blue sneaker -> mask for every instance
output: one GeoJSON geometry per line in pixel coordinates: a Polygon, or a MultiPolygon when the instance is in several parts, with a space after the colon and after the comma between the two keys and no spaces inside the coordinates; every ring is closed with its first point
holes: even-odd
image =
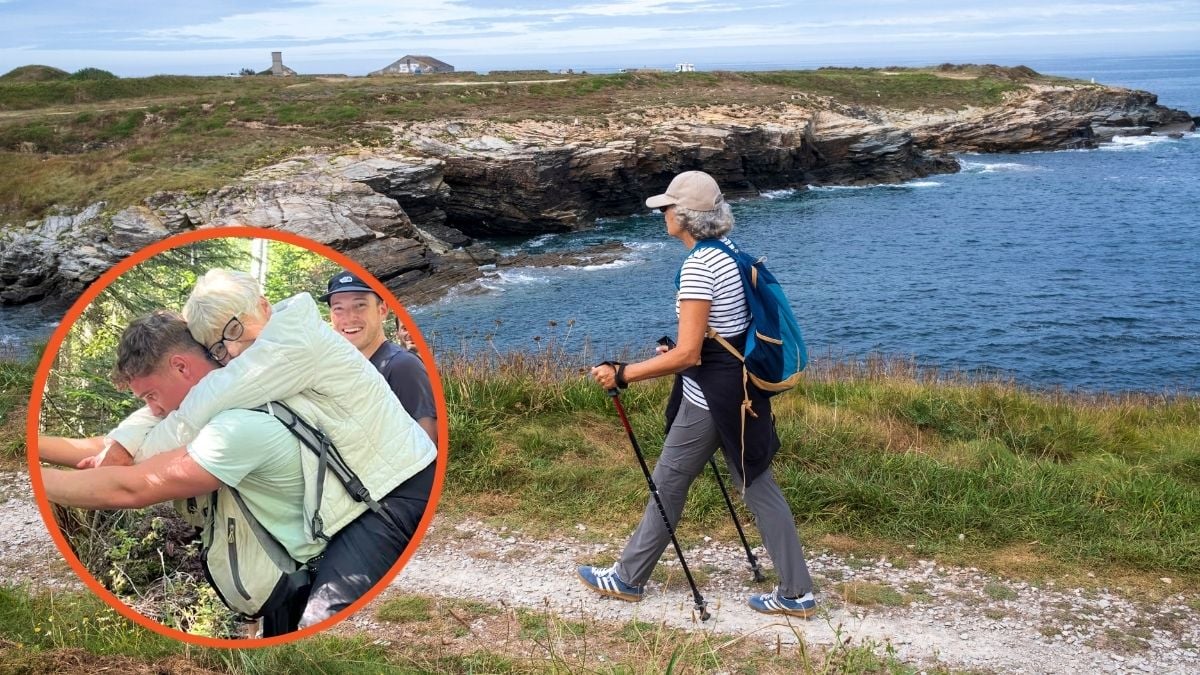
{"type": "Polygon", "coordinates": [[[604,568],[598,568],[590,566],[582,566],[577,569],[577,575],[583,584],[602,595],[618,598],[625,601],[636,602],[642,599],[644,592],[644,587],[627,584],[618,577],[614,567],[604,568]]]}
{"type": "Polygon", "coordinates": [[[769,614],[781,614],[808,619],[816,614],[816,605],[814,595],[810,592],[798,598],[787,598],[779,595],[777,586],[772,592],[750,597],[748,603],[751,608],[759,612],[769,614]]]}

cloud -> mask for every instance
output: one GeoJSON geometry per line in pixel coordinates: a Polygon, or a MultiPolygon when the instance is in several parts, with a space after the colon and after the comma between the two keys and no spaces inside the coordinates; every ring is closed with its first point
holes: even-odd
{"type": "MultiPolygon", "coordinates": [[[[652,16],[696,16],[725,13],[733,16],[755,11],[759,6],[707,0],[631,0],[539,8],[497,8],[473,7],[460,0],[432,0],[420,4],[406,5],[385,0],[314,0],[291,8],[234,14],[211,22],[146,31],[138,37],[145,40],[200,40],[218,42],[240,42],[251,36],[257,40],[317,41],[360,38],[391,31],[398,40],[413,35],[431,36],[460,34],[464,25],[472,25],[485,32],[511,31],[513,26],[524,26],[525,34],[536,35],[540,29],[598,19],[641,18],[652,16]]],[[[763,8],[778,6],[763,4],[763,8]]]]}

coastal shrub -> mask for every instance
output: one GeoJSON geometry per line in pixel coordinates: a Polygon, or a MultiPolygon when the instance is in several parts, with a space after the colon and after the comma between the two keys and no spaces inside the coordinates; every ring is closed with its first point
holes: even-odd
{"type": "Polygon", "coordinates": [[[49,66],[32,64],[17,67],[0,76],[0,80],[9,81],[40,82],[64,79],[70,74],[63,70],[49,66]]]}
{"type": "Polygon", "coordinates": [[[109,80],[118,79],[116,75],[109,71],[92,67],[88,67],[76,71],[69,76],[68,80],[82,81],[109,80]]]}
{"type": "Polygon", "coordinates": [[[23,461],[26,450],[25,436],[26,410],[31,392],[36,368],[45,347],[44,343],[30,346],[29,355],[0,353],[0,463],[14,463],[23,461]]]}

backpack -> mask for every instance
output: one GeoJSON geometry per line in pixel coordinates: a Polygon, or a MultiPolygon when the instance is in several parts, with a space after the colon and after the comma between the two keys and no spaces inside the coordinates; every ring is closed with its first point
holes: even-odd
{"type": "MultiPolygon", "coordinates": [[[[186,521],[201,528],[201,556],[207,579],[227,607],[250,618],[256,618],[280,608],[296,592],[309,585],[312,572],[308,563],[294,560],[283,546],[258,521],[235,488],[223,485],[203,500],[195,498],[177,501],[176,506],[186,521]]],[[[390,515],[371,497],[362,482],[346,464],[325,434],[300,418],[285,403],[273,402],[250,409],[272,415],[295,435],[301,444],[319,455],[317,495],[319,504],[326,470],[331,470],[353,498],[390,519],[390,515]]],[[[319,509],[311,524],[315,537],[329,539],[321,529],[319,509]]]]}
{"type": "Polygon", "coordinates": [[[692,252],[704,248],[717,248],[730,256],[738,266],[747,303],[751,315],[743,354],[709,327],[706,336],[716,340],[743,363],[745,372],[751,382],[768,397],[792,388],[799,382],[800,374],[807,364],[806,347],[797,321],[779,283],[765,265],[765,258],[756,258],[715,238],[698,240],[692,252]]]}

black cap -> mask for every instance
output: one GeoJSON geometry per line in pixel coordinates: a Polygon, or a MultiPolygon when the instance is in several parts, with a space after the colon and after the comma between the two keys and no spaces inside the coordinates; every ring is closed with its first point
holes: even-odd
{"type": "Polygon", "coordinates": [[[327,285],[327,292],[319,298],[320,301],[329,302],[329,299],[332,295],[343,292],[369,292],[378,295],[374,289],[369,286],[356,275],[346,270],[342,270],[333,276],[329,281],[327,285]]]}

